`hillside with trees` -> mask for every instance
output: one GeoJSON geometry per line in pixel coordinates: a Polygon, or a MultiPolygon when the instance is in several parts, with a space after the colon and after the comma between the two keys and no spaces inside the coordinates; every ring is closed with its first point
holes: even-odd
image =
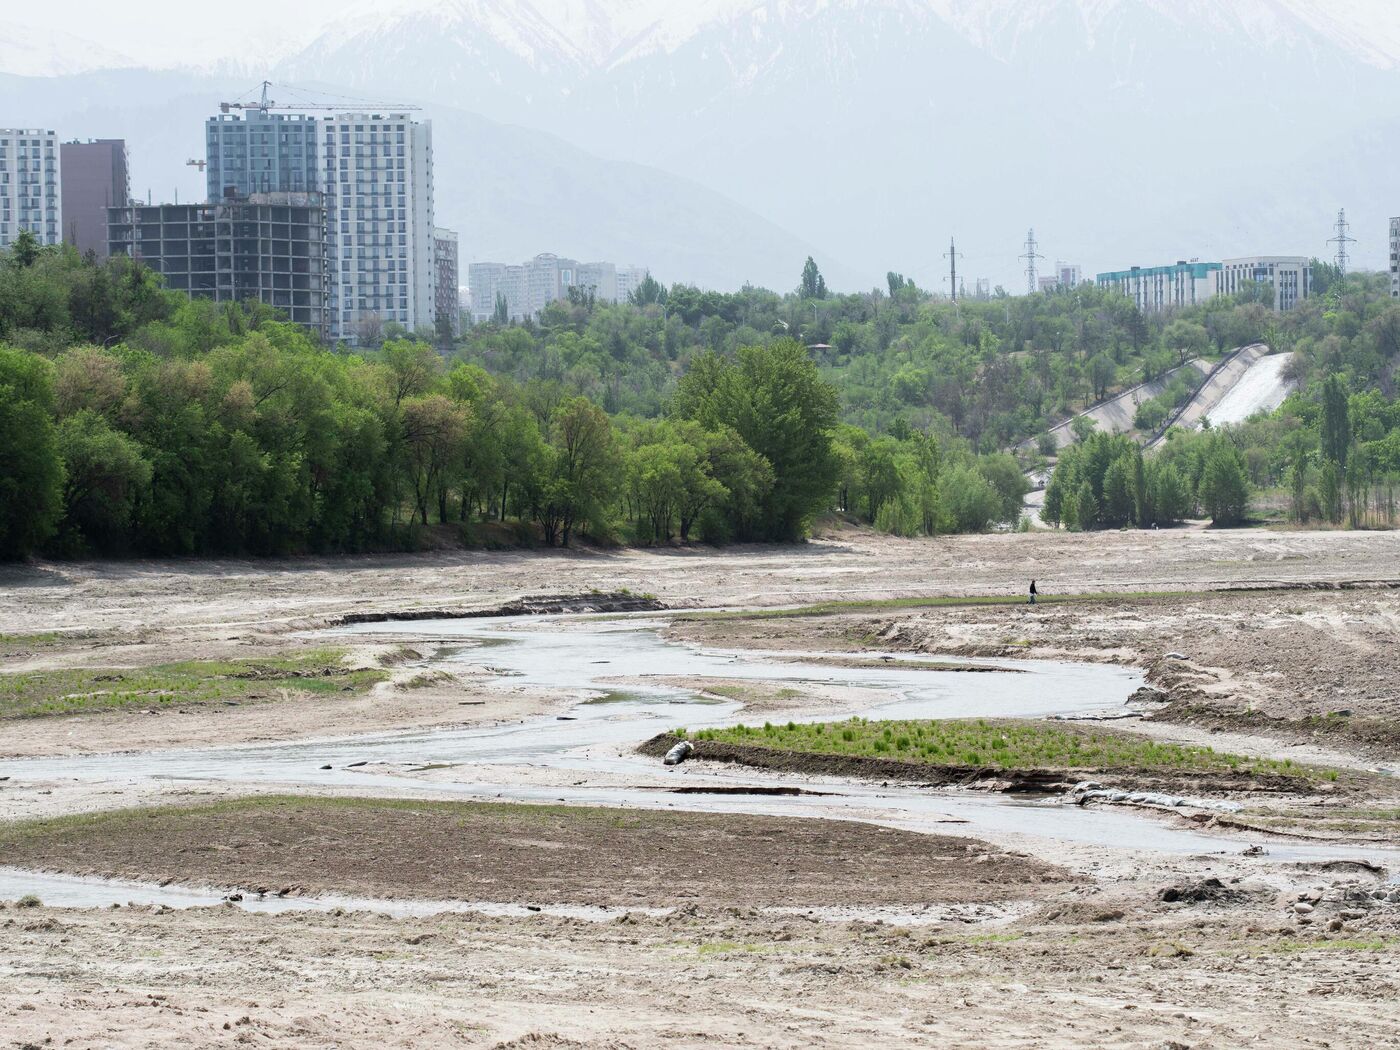
{"type": "Polygon", "coordinates": [[[1203,514],[1224,525],[1246,520],[1252,492],[1286,493],[1291,518],[1357,526],[1393,523],[1395,478],[1400,475],[1400,415],[1394,400],[1400,313],[1380,278],[1338,278],[1321,266],[1318,295],[1290,314],[1276,316],[1256,295],[1220,300],[1168,317],[1144,317],[1127,300],[1088,285],[1026,297],[950,303],[892,272],[885,290],[836,296],[809,259],[795,292],[713,292],[647,279],[627,305],[600,304],[580,289],[527,324],[485,323],[444,344],[436,334],[391,330],[372,352],[324,347],[262,305],[190,301],[161,287],[159,276],[124,258],[99,263],[22,238],[0,258],[0,546],[2,556],[411,549],[447,527],[466,542],[572,544],[581,533],[600,543],[796,541],[830,510],[904,536],[1016,527],[1036,452],[1006,453],[1075,411],[1200,355],[1209,358],[1256,339],[1292,352],[1299,391],[1271,416],[1217,432],[1170,434],[1160,452],[1144,456],[1130,438],[1088,434],[1060,455],[1046,495],[1046,520],[1074,528],[1162,526],[1203,514]]]}

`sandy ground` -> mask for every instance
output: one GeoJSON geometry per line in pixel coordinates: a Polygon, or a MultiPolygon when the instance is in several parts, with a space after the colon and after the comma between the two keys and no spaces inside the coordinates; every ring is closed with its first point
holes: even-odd
{"type": "Polygon", "coordinates": [[[1080,1048],[1393,1047],[1400,1044],[1400,1001],[1394,919],[1371,920],[1368,930],[1339,936],[1302,931],[1285,919],[1268,887],[1234,886],[1230,902],[1125,902],[1105,892],[1044,909],[1014,926],[910,928],[871,922],[832,923],[697,910],[599,925],[559,918],[496,919],[467,916],[398,921],[365,914],[265,917],[228,908],[166,913],[144,909],[81,912],[38,908],[0,912],[0,1030],[6,1046],[166,1047],[263,1045],[309,1047],[839,1047],[1080,1048]]]}
{"type": "MultiPolygon", "coordinates": [[[[393,919],[365,914],[256,916],[225,908],[181,912],[7,907],[0,918],[0,1047],[309,1046],[802,1046],[1077,1047],[1400,1046],[1400,906],[1378,875],[1346,866],[1304,868],[1255,857],[1156,857],[1078,845],[1055,857],[1070,881],[1048,884],[1012,868],[991,891],[1004,904],[993,921],[916,926],[779,916],[737,906],[720,881],[696,879],[697,896],[675,914],[598,925],[556,917],[393,919]]],[[[4,670],[143,665],[182,659],[278,653],[315,643],[299,634],[350,612],[484,609],[524,594],[622,590],[654,593],[672,607],[765,606],[926,596],[1019,594],[1033,576],[1047,593],[1178,591],[1177,597],[1119,597],[1062,605],[863,609],[824,618],[696,621],[674,628],[689,639],[733,645],[1111,660],[1141,666],[1163,693],[1153,734],[1365,767],[1392,758],[1400,692],[1391,682],[1400,593],[1385,589],[1199,594],[1217,586],[1394,582],[1400,575],[1400,535],[1205,531],[1079,535],[1027,534],[910,542],[850,530],[801,548],[456,555],[272,562],[49,564],[0,570],[0,662],[4,670]]],[[[406,688],[433,656],[423,651],[365,697],[0,723],[0,754],[55,754],[334,735],[388,728],[489,723],[555,710],[562,698],[481,689],[485,668],[454,664],[455,679],[406,688]]],[[[604,836],[592,843],[553,830],[518,849],[515,872],[562,841],[590,852],[587,886],[635,890],[638,903],[675,904],[688,870],[721,848],[739,865],[754,851],[719,822],[664,863],[604,836]]],[[[282,843],[322,842],[308,884],[369,891],[375,870],[400,880],[376,888],[401,894],[422,883],[373,832],[306,824],[257,831],[282,843]]],[[[170,784],[134,793],[126,784],[24,797],[0,781],[0,819],[228,796],[232,789],[170,784]]],[[[820,858],[833,856],[776,820],[755,870],[802,881],[802,901],[851,901],[853,882],[820,858]]],[[[87,855],[81,867],[219,881],[217,826],[202,841],[170,836],[131,840],[124,864],[87,855]]],[[[874,852],[860,862],[891,873],[880,900],[918,907],[976,889],[979,875],[948,867],[933,886],[912,855],[874,852]]],[[[762,710],[823,710],[841,699],[733,684],[762,710]]],[[[239,882],[292,877],[264,848],[239,855],[239,882]]],[[[365,638],[349,657],[373,666],[386,650],[365,638]]],[[[464,827],[445,857],[487,841],[464,827]]]]}

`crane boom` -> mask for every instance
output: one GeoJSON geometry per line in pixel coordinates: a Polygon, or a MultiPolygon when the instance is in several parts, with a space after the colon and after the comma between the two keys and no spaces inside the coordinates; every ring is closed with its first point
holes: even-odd
{"type": "Polygon", "coordinates": [[[234,110],[257,110],[263,112],[274,110],[296,111],[309,110],[342,111],[359,106],[370,108],[400,111],[418,111],[420,107],[413,105],[360,100],[348,100],[344,102],[332,104],[316,103],[279,103],[269,98],[269,89],[273,87],[270,81],[262,81],[260,99],[254,102],[236,101],[219,103],[220,113],[228,113],[234,110]]]}

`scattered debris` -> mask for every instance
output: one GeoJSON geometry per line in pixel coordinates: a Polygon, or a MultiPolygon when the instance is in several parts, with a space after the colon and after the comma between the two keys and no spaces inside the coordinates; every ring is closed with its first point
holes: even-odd
{"type": "Polygon", "coordinates": [[[441,609],[400,610],[347,614],[332,621],[333,627],[386,622],[408,622],[441,619],[461,619],[540,615],[662,611],[668,607],[655,597],[624,592],[618,592],[575,595],[523,596],[494,608],[465,610],[441,609]]]}
{"type": "Polygon", "coordinates": [[[1081,806],[1090,801],[1100,801],[1112,803],[1157,806],[1167,808],[1184,808],[1209,809],[1232,813],[1238,812],[1243,808],[1242,804],[1221,800],[1196,799],[1150,791],[1132,791],[1104,788],[1093,782],[1084,782],[1076,786],[1069,794],[1068,801],[1081,806]]]}
{"type": "Polygon", "coordinates": [[[664,764],[668,766],[678,765],[691,755],[695,749],[689,740],[681,740],[665,753],[664,764]]]}

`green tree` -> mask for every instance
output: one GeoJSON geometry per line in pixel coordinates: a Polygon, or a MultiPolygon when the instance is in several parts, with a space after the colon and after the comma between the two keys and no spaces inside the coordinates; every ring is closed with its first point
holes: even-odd
{"type": "Polygon", "coordinates": [[[1020,466],[1012,456],[1003,453],[979,457],[976,466],[978,471],[991,484],[997,495],[999,503],[995,518],[998,522],[1014,523],[1020,518],[1024,505],[1025,497],[1029,490],[1029,484],[1020,466]]]}
{"type": "Polygon", "coordinates": [[[1203,509],[1215,524],[1225,526],[1237,525],[1243,522],[1248,511],[1249,491],[1248,481],[1238,452],[1222,443],[1217,443],[1216,448],[1208,455],[1198,491],[1198,499],[1203,509]]]}
{"type": "Polygon", "coordinates": [[[52,418],[54,406],[52,365],[37,356],[0,346],[0,448],[5,452],[0,457],[0,559],[21,558],[39,549],[54,534],[63,510],[64,469],[57,446],[52,418]]]}
{"type": "Polygon", "coordinates": [[[615,438],[609,418],[603,410],[585,398],[575,397],[564,401],[555,413],[552,422],[550,470],[539,512],[539,519],[550,544],[558,540],[569,547],[573,535],[581,525],[604,522],[603,510],[614,488],[619,465],[615,438]]]}
{"type": "Polygon", "coordinates": [[[947,472],[941,482],[941,500],[953,531],[967,533],[984,531],[990,523],[1001,518],[1004,509],[1002,499],[988,481],[974,466],[958,465],[947,472]]]}
{"type": "Polygon", "coordinates": [[[440,522],[446,522],[448,493],[457,476],[468,428],[469,410],[440,393],[406,400],[402,405],[406,464],[413,488],[415,505],[422,525],[429,525],[429,506],[436,502],[440,522]]]}
{"type": "Polygon", "coordinates": [[[1322,398],[1321,444],[1324,457],[1337,465],[1345,473],[1348,451],[1351,444],[1351,432],[1348,415],[1349,408],[1346,390],[1341,378],[1335,374],[1327,377],[1323,385],[1322,398]]]}
{"type": "Polygon", "coordinates": [[[699,356],[678,385],[671,411],[680,417],[693,419],[709,430],[732,428],[748,446],[764,458],[773,470],[773,483],[764,500],[762,519],[757,533],[739,537],[772,540],[800,539],[811,520],[829,506],[839,466],[831,445],[839,408],[835,389],[821,377],[800,343],[785,339],[768,346],[741,348],[737,361],[731,362],[711,353],[699,356]]]}
{"type": "Polygon", "coordinates": [[[1081,531],[1088,531],[1095,527],[1098,521],[1098,508],[1090,482],[1086,478],[1080,484],[1074,496],[1074,508],[1071,528],[1081,531]]]}
{"type": "Polygon", "coordinates": [[[62,419],[57,428],[57,445],[65,467],[63,531],[69,536],[72,549],[79,550],[89,544],[101,551],[120,550],[125,544],[136,503],[144,496],[150,484],[152,469],[136,440],[115,429],[100,415],[88,408],[62,419]]]}
{"type": "Polygon", "coordinates": [[[1204,326],[1195,322],[1184,320],[1175,320],[1168,325],[1163,333],[1163,341],[1168,349],[1176,351],[1178,364],[1184,364],[1189,360],[1204,353],[1210,342],[1209,334],[1204,326]]]}
{"type": "Polygon", "coordinates": [[[798,291],[799,297],[803,299],[826,299],[828,295],[827,286],[813,258],[809,256],[805,262],[798,291]]]}
{"type": "Polygon", "coordinates": [[[1105,525],[1118,526],[1129,523],[1134,513],[1133,482],[1133,467],[1131,458],[1124,456],[1114,460],[1106,471],[1103,484],[1103,499],[1099,516],[1105,525]]]}
{"type": "Polygon", "coordinates": [[[32,267],[39,258],[41,251],[40,243],[34,233],[29,228],[22,228],[18,233],[12,246],[14,260],[20,267],[25,268],[32,267]]]}
{"type": "Polygon", "coordinates": [[[633,305],[640,307],[655,305],[665,305],[667,301],[667,290],[648,272],[644,277],[629,294],[629,302],[633,305]]]}

